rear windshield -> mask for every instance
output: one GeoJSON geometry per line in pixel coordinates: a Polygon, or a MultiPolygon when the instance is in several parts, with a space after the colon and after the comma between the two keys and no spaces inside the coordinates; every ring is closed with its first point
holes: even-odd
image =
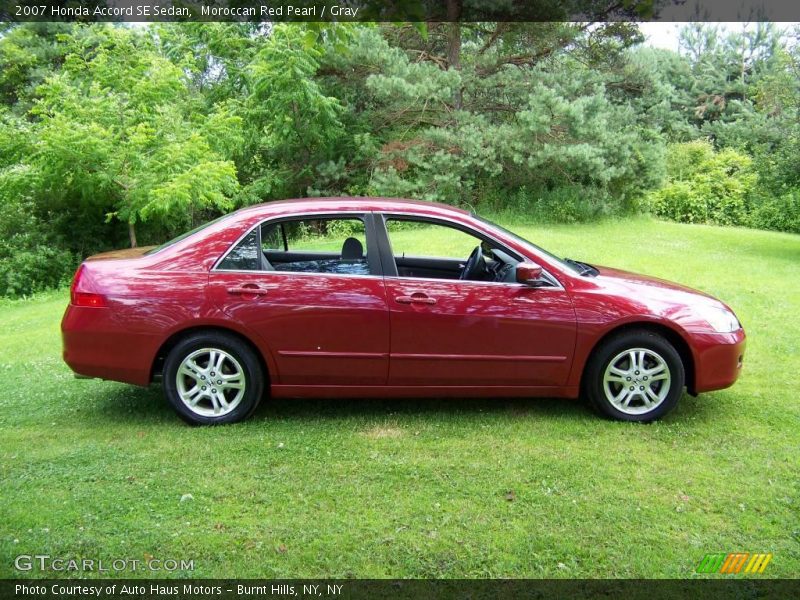
{"type": "Polygon", "coordinates": [[[219,217],[211,221],[205,223],[166,242],[151,249],[144,254],[146,255],[150,255],[158,252],[212,225],[230,216],[226,214],[219,217]]]}

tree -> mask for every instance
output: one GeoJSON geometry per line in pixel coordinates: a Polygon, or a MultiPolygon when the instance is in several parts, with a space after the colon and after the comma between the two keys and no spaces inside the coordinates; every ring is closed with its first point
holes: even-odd
{"type": "Polygon", "coordinates": [[[18,114],[23,114],[31,108],[36,88],[52,71],[60,67],[67,51],[63,40],[72,30],[74,26],[68,23],[33,22],[15,26],[2,34],[0,46],[0,103],[11,108],[18,114]]]}
{"type": "Polygon", "coordinates": [[[257,198],[277,187],[277,194],[302,195],[314,180],[314,165],[330,158],[344,132],[340,119],[342,107],[337,98],[325,94],[315,77],[323,51],[316,42],[316,32],[296,25],[279,24],[272,29],[266,42],[247,68],[249,94],[246,99],[246,126],[249,133],[248,144],[253,163],[245,167],[247,176],[252,178],[249,192],[257,198]]]}
{"type": "Polygon", "coordinates": [[[123,28],[94,26],[77,29],[71,37],[63,69],[47,78],[37,90],[38,99],[31,113],[38,118],[34,134],[40,136],[36,151],[30,158],[39,174],[42,195],[53,208],[78,205],[90,210],[105,209],[109,218],[117,218],[127,224],[131,246],[137,246],[136,224],[154,217],[173,219],[182,224],[192,221],[193,212],[207,208],[223,210],[232,208],[231,197],[237,190],[235,166],[212,144],[215,138],[239,135],[240,118],[216,113],[204,117],[197,114],[198,100],[191,93],[182,70],[156,52],[152,39],[123,28]],[[224,134],[213,129],[226,128],[224,134]]]}
{"type": "MultiPolygon", "coordinates": [[[[404,195],[469,204],[476,202],[476,190],[488,183],[505,188],[528,186],[535,189],[588,185],[632,195],[634,188],[650,184],[656,177],[649,175],[648,153],[637,133],[622,131],[635,116],[622,105],[605,100],[607,75],[596,72],[600,66],[612,70],[629,42],[622,28],[594,28],[571,24],[500,24],[463,24],[464,40],[459,49],[460,69],[454,69],[446,56],[450,24],[430,25],[427,40],[410,27],[358,31],[346,56],[328,52],[320,69],[329,79],[326,84],[352,113],[347,128],[359,142],[357,150],[339,159],[365,162],[370,175],[364,192],[392,195],[404,195]],[[568,39],[578,49],[567,54],[563,47],[568,39]]],[[[352,163],[338,170],[355,171],[361,169],[352,163]]]]}

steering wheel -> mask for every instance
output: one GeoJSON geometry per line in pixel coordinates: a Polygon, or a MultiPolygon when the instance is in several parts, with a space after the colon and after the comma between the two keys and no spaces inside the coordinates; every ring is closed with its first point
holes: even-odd
{"type": "Polygon", "coordinates": [[[480,244],[472,251],[460,275],[460,280],[468,280],[479,279],[486,271],[486,264],[480,244]]]}

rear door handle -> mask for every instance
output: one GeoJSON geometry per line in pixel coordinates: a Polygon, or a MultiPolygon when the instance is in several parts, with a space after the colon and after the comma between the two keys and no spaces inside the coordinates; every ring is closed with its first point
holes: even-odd
{"type": "Polygon", "coordinates": [[[406,296],[399,296],[395,298],[395,302],[402,304],[418,304],[433,305],[437,303],[437,300],[426,295],[422,293],[416,293],[406,296]]]}
{"type": "Polygon", "coordinates": [[[254,287],[244,286],[234,287],[227,288],[227,292],[232,295],[242,295],[246,294],[255,295],[266,295],[269,290],[253,286],[254,287]]]}

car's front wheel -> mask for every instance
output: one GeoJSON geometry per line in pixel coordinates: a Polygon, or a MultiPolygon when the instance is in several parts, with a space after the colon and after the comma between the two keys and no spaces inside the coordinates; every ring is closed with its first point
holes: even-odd
{"type": "Polygon", "coordinates": [[[191,424],[208,425],[233,423],[249,417],[257,407],[263,394],[264,382],[263,370],[256,356],[247,344],[234,336],[220,332],[202,332],[183,338],[169,353],[164,363],[163,385],[166,398],[181,418],[191,424]]]}
{"type": "Polygon", "coordinates": [[[656,420],[674,409],[683,390],[685,378],[685,371],[679,353],[668,340],[654,332],[643,330],[623,332],[608,339],[595,350],[588,364],[584,380],[584,390],[593,405],[604,415],[618,420],[644,422],[656,420]]]}

